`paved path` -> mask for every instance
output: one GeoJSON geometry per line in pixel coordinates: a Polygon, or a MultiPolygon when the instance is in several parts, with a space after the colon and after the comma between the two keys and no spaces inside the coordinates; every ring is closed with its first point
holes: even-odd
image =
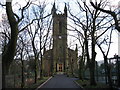
{"type": "Polygon", "coordinates": [[[72,78],[68,77],[65,75],[56,75],[45,84],[40,88],[81,88],[73,81],[77,79],[78,78],[72,78]]]}

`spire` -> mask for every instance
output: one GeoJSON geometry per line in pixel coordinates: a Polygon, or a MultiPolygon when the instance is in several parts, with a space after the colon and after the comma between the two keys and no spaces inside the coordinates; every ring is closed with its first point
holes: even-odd
{"type": "Polygon", "coordinates": [[[46,47],[44,45],[44,55],[46,52],[46,47]]]}
{"type": "Polygon", "coordinates": [[[67,7],[65,2],[64,12],[67,17],[67,7]]]}
{"type": "Polygon", "coordinates": [[[55,3],[54,1],[53,7],[51,13],[52,11],[53,17],[55,13],[56,15],[56,10],[55,3]]]}
{"type": "Polygon", "coordinates": [[[76,43],[76,47],[75,51],[78,52],[78,48],[76,43]]]}
{"type": "Polygon", "coordinates": [[[55,10],[55,3],[54,1],[53,7],[55,10]]]}
{"type": "Polygon", "coordinates": [[[75,48],[76,56],[76,61],[78,61],[78,47],[76,43],[76,50],[75,48]]]}

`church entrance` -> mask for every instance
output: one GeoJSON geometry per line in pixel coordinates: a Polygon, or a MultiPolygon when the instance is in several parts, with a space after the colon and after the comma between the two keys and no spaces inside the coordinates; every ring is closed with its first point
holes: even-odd
{"type": "Polygon", "coordinates": [[[59,65],[59,70],[57,71],[62,72],[62,66],[64,65],[60,64],[59,65]]]}

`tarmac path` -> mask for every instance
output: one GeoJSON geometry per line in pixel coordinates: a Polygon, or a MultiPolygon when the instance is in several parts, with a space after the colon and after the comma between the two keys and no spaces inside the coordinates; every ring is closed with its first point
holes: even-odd
{"type": "Polygon", "coordinates": [[[74,81],[78,79],[79,78],[72,78],[68,77],[65,75],[58,74],[60,75],[56,75],[46,83],[42,86],[39,88],[79,88],[81,87],[77,85],[74,81]]]}

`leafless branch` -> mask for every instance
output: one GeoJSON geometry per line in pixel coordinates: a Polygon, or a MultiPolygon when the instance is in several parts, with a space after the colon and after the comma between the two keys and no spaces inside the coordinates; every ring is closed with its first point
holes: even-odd
{"type": "Polygon", "coordinates": [[[115,27],[120,33],[120,29],[119,24],[117,18],[117,16],[115,12],[109,10],[105,10],[101,8],[100,7],[100,6],[93,5],[95,4],[91,1],[92,2],[90,2],[92,6],[96,9],[108,14],[110,14],[113,18],[115,22],[115,27]]]}
{"type": "Polygon", "coordinates": [[[37,19],[34,19],[28,24],[19,31],[19,33],[23,31],[35,21],[46,18],[52,14],[49,14],[45,16],[45,17],[37,19]]]}

